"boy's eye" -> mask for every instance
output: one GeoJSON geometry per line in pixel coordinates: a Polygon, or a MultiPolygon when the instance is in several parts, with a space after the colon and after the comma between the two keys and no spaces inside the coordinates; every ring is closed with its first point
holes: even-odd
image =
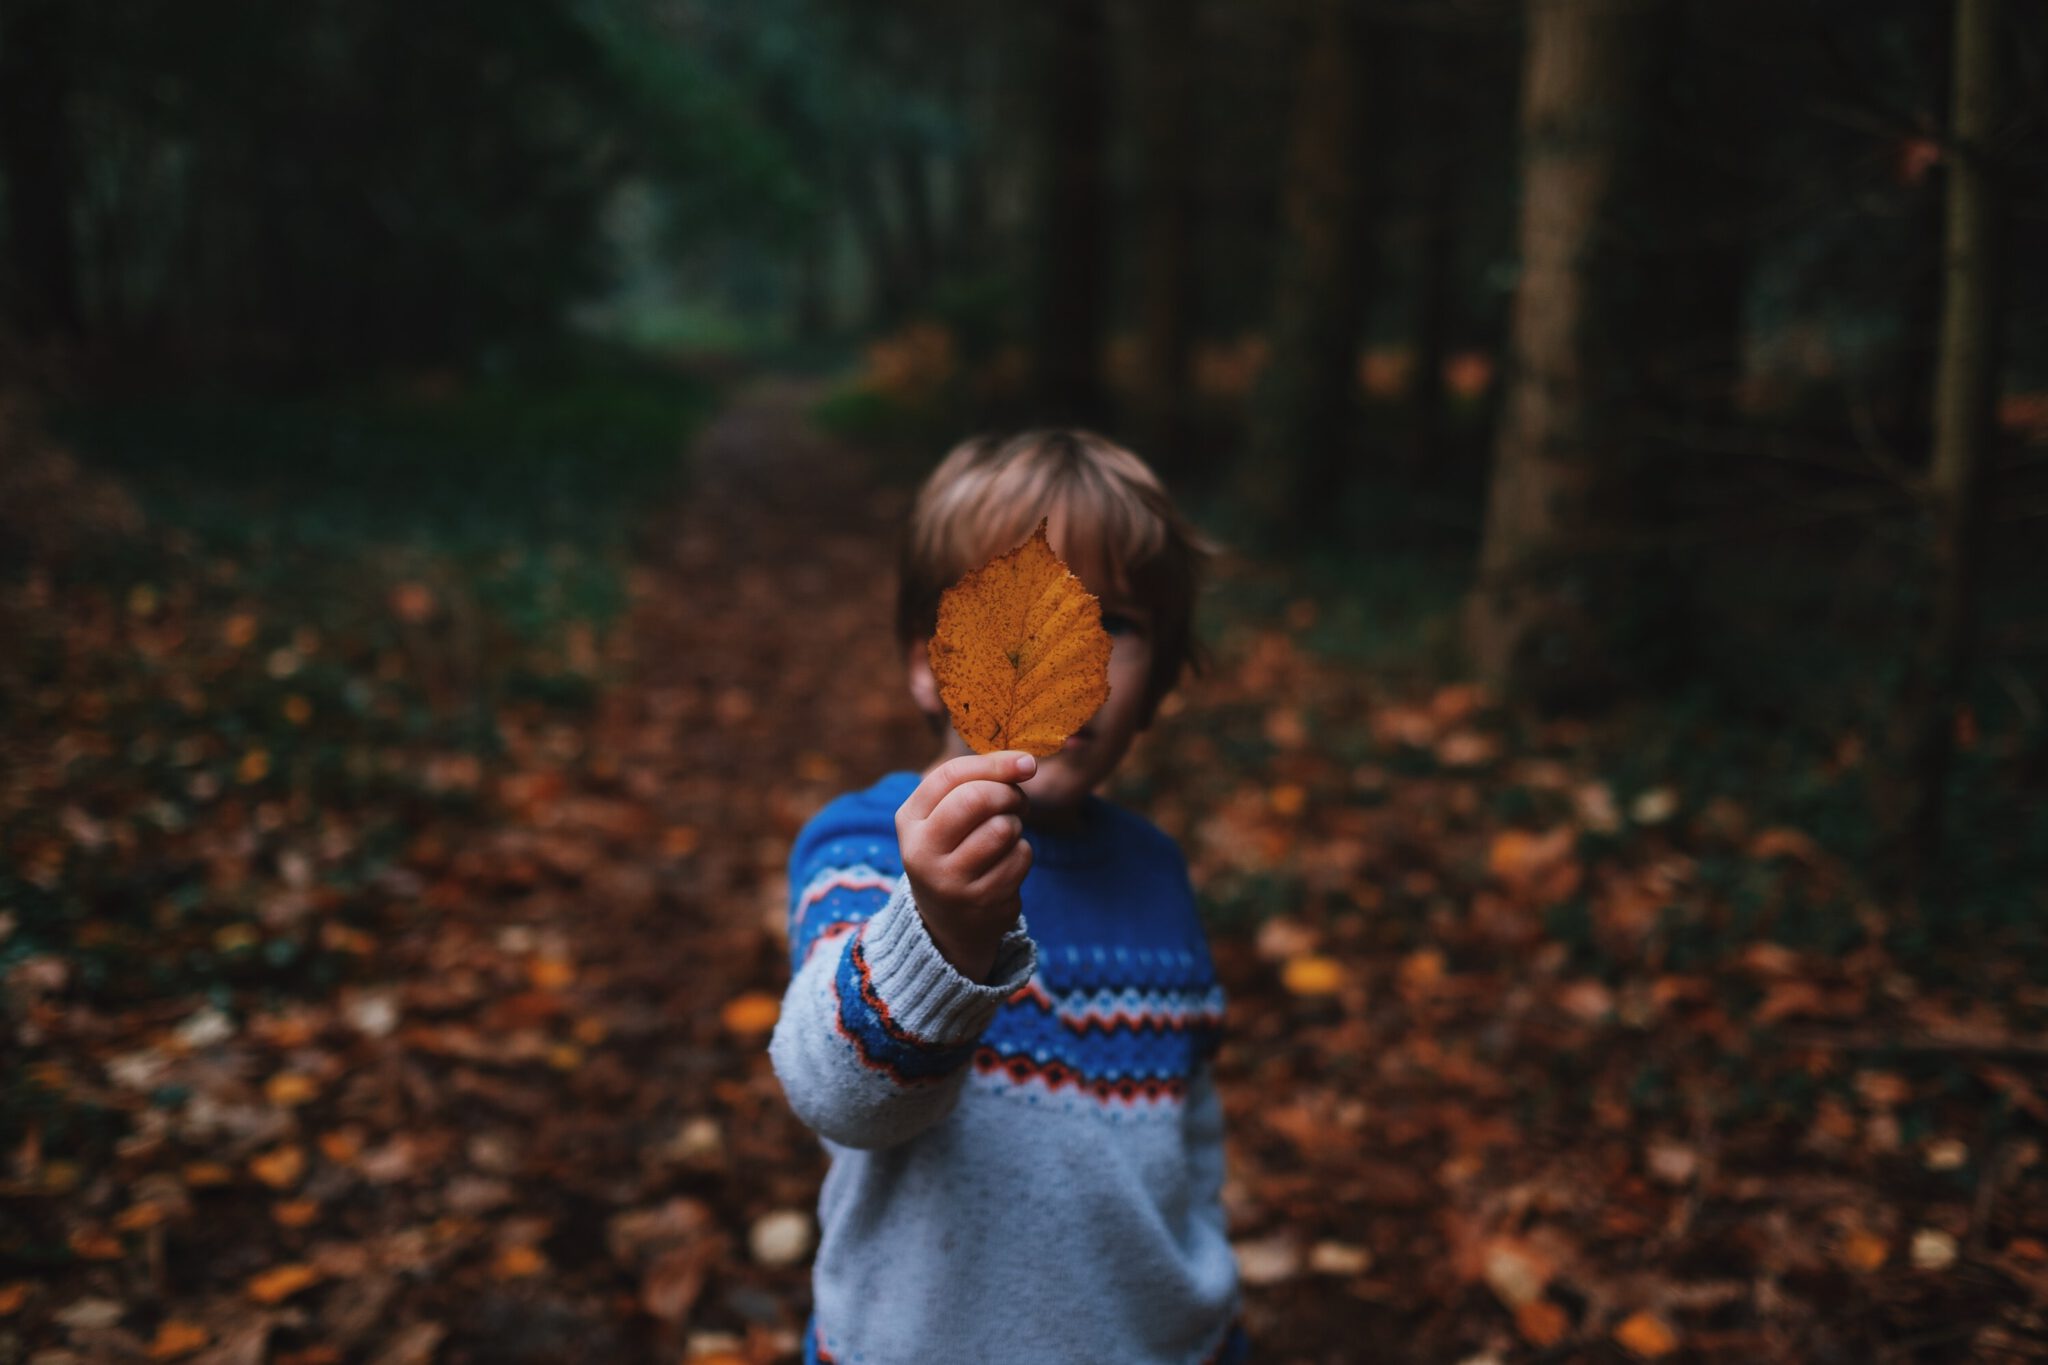
{"type": "Polygon", "coordinates": [[[1101,617],[1103,629],[1112,636],[1135,634],[1139,632],[1139,625],[1131,616],[1115,612],[1104,612],[1101,617]]]}

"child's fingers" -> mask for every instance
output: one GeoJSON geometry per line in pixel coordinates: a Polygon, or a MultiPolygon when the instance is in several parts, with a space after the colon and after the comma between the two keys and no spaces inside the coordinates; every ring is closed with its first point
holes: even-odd
{"type": "Polygon", "coordinates": [[[1035,771],[1036,759],[1018,751],[1000,751],[989,754],[961,756],[947,761],[925,776],[899,809],[912,820],[926,820],[952,790],[966,782],[980,780],[1008,783],[1023,781],[1035,771]]]}
{"type": "Polygon", "coordinates": [[[991,868],[969,884],[964,898],[979,903],[1005,900],[1016,893],[1029,870],[1033,859],[1033,849],[1029,841],[1020,840],[991,868]]]}
{"type": "Polygon", "coordinates": [[[1026,805],[1021,790],[1011,783],[976,780],[959,785],[947,795],[924,823],[920,834],[930,847],[945,855],[958,848],[979,828],[996,816],[1021,813],[1026,805]]]}
{"type": "Polygon", "coordinates": [[[1018,815],[1005,813],[993,816],[970,831],[949,859],[955,875],[964,881],[971,881],[979,877],[1010,851],[1020,838],[1023,824],[1018,815]]]}

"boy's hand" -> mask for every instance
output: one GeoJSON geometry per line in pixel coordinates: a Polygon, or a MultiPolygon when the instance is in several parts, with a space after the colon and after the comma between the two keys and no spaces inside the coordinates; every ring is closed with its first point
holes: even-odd
{"type": "Polygon", "coordinates": [[[1035,773],[1036,759],[1014,750],[952,758],[929,773],[895,813],[899,845],[914,897],[935,946],[953,967],[971,980],[981,984],[993,968],[1000,939],[1015,926],[1021,907],[1020,887],[1032,861],[1032,847],[1021,838],[1025,798],[1018,784],[1035,773]]]}

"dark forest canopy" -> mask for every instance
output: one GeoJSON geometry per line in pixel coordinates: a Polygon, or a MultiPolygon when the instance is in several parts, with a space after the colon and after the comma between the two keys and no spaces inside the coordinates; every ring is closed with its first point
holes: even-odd
{"type": "MultiPolygon", "coordinates": [[[[1317,286],[1286,275],[1304,248],[1286,205],[1319,72],[1343,45],[1354,120],[1328,152],[1348,196],[1329,223],[1355,304],[1339,344],[1418,347],[1425,407],[1447,352],[1499,346],[1515,271],[1516,117],[1525,14],[1509,0],[1164,5],[1122,0],[1039,6],[786,0],[743,6],[646,0],[512,0],[402,5],[182,6],[152,0],[9,0],[0,8],[8,316],[27,333],[68,332],[110,349],[219,373],[301,378],[474,359],[559,329],[574,305],[610,299],[615,317],[656,277],[669,296],[773,330],[854,332],[928,315],[947,322],[972,360],[1014,344],[1041,353],[1067,328],[1065,354],[1102,355],[1118,335],[1147,335],[1150,351],[1269,334],[1284,351],[1295,323],[1273,312],[1317,286]],[[1322,10],[1348,16],[1341,41],[1322,10]]],[[[1632,115],[1645,169],[1614,227],[1666,274],[1638,295],[1676,338],[1670,364],[1724,383],[1729,369],[1857,385],[1877,403],[1925,367],[1932,320],[1946,7],[1913,1],[1777,4],[1668,0],[1640,41],[1653,101],[1632,115]]],[[[2023,12],[2012,19],[2024,101],[2040,104],[2040,24],[2023,12]]],[[[2018,250],[2014,313],[2041,316],[2044,252],[2018,250]]],[[[1184,359],[1150,373],[1152,408],[1173,404],[1184,359]]],[[[2017,247],[2043,233],[2039,195],[2016,214],[2017,247]]],[[[2015,360],[2038,367],[2037,339],[2019,337],[2015,360]]]]}

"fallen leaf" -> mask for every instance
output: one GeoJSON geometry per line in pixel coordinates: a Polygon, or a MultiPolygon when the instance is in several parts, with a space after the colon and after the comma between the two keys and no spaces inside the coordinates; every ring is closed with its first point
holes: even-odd
{"type": "Polygon", "coordinates": [[[780,999],[766,992],[755,991],[741,995],[727,1002],[721,1010],[721,1023],[728,1033],[739,1035],[764,1035],[774,1028],[780,1013],[780,999]]]}
{"type": "Polygon", "coordinates": [[[1543,1296],[1554,1270],[1548,1260],[1526,1244],[1513,1238],[1495,1237],[1483,1250],[1482,1273],[1486,1282],[1503,1304],[1513,1309],[1519,1309],[1543,1296]]]}
{"type": "Polygon", "coordinates": [[[659,1321],[674,1324],[686,1321],[701,1294],[710,1264],[718,1249],[715,1243],[701,1241],[671,1248],[655,1258],[649,1265],[642,1278],[640,1301],[644,1310],[659,1321]]]}
{"type": "Polygon", "coordinates": [[[1922,1228],[1914,1233],[1910,1249],[1912,1263],[1918,1270],[1941,1271],[1952,1267],[1958,1258],[1959,1250],[1957,1239],[1949,1233],[1938,1229],[1922,1228]]]}
{"type": "Polygon", "coordinates": [[[1924,1164],[1927,1169],[1935,1171],[1952,1171],[1960,1169],[1968,1163],[1969,1154],[1966,1144],[1951,1138],[1940,1138],[1929,1143],[1924,1154],[1924,1164]]]}
{"type": "Polygon", "coordinates": [[[1310,1250],[1308,1264],[1310,1270],[1318,1274],[1346,1277],[1364,1274],[1372,1265],[1372,1256],[1369,1250],[1360,1246],[1332,1241],[1322,1241],[1314,1244],[1310,1250]]]}
{"type": "Polygon", "coordinates": [[[287,1263],[253,1276],[246,1282],[245,1291],[249,1297],[260,1303],[267,1304],[279,1303],[318,1282],[322,1277],[321,1272],[313,1266],[302,1263],[287,1263]]]}
{"type": "Polygon", "coordinates": [[[1297,1241],[1285,1233],[1257,1240],[1234,1243],[1233,1247],[1239,1266],[1240,1277],[1248,1286],[1261,1287],[1282,1283],[1298,1275],[1302,1268],[1302,1251],[1297,1241]]]}
{"type": "Polygon", "coordinates": [[[1298,920],[1283,916],[1276,916],[1261,922],[1255,940],[1256,951],[1262,961],[1273,963],[1314,952],[1320,945],[1322,936],[1319,932],[1298,920]]]}
{"type": "Polygon", "coordinates": [[[1402,960],[1399,976],[1402,989],[1412,995],[1426,995],[1441,983],[1446,973],[1447,961],[1441,950],[1433,948],[1423,948],[1409,954],[1402,960]]]}
{"type": "Polygon", "coordinates": [[[306,1161],[303,1149],[295,1144],[288,1144],[252,1158],[249,1164],[250,1171],[256,1178],[272,1188],[282,1190],[296,1185],[304,1173],[306,1161]]]}
{"type": "Polygon", "coordinates": [[[1838,1259],[1844,1267],[1867,1273],[1880,1269],[1889,1257],[1889,1244],[1886,1239],[1865,1229],[1855,1229],[1844,1237],[1837,1250],[1838,1259]]]}
{"type": "Polygon", "coordinates": [[[83,1258],[95,1260],[114,1260],[124,1256],[124,1247],[118,1238],[100,1229],[94,1228],[82,1228],[73,1231],[68,1239],[68,1244],[73,1253],[83,1258]]]}
{"type": "Polygon", "coordinates": [[[565,988],[573,982],[575,977],[574,963],[562,958],[550,956],[540,956],[530,960],[527,965],[528,978],[534,988],[543,991],[557,991],[565,988]]]}
{"type": "Polygon", "coordinates": [[[1661,786],[1646,790],[1638,795],[1630,807],[1630,816],[1638,824],[1649,826],[1661,824],[1671,819],[1679,810],[1680,798],[1675,788],[1661,786]]]}
{"type": "Polygon", "coordinates": [[[1679,1348],[1679,1340],[1673,1328],[1662,1317],[1646,1310],[1632,1315],[1617,1326],[1612,1335],[1616,1342],[1638,1357],[1656,1359],[1673,1353],[1679,1348]]]}
{"type": "Polygon", "coordinates": [[[317,1201],[308,1199],[278,1202],[272,1208],[273,1219],[282,1227],[297,1228],[308,1226],[317,1219],[320,1207],[317,1201]]]}
{"type": "Polygon", "coordinates": [[[1540,1298],[1518,1305],[1514,1314],[1517,1329],[1526,1341],[1539,1348],[1553,1346],[1563,1339],[1570,1327],[1569,1317],[1561,1306],[1550,1300],[1540,1298]]]}
{"type": "Polygon", "coordinates": [[[318,1095],[318,1087],[312,1078],[297,1072],[280,1072],[271,1077],[265,1087],[266,1096],[272,1104],[282,1107],[293,1107],[307,1103],[318,1095]]]}
{"type": "Polygon", "coordinates": [[[329,1161],[338,1165],[351,1164],[362,1151],[362,1135],[354,1129],[342,1129],[321,1134],[317,1140],[322,1155],[329,1161]]]}
{"type": "Polygon", "coordinates": [[[499,1279],[511,1279],[535,1276],[547,1269],[547,1262],[543,1254],[530,1245],[518,1244],[502,1249],[492,1263],[492,1274],[499,1279]]]}
{"type": "Polygon", "coordinates": [[[167,1214],[163,1205],[152,1201],[143,1201],[132,1205],[116,1216],[113,1221],[115,1228],[121,1231],[140,1231],[157,1226],[165,1221],[167,1214]]]}
{"type": "Polygon", "coordinates": [[[1300,997],[1317,997],[1337,994],[1348,984],[1349,974],[1343,964],[1331,957],[1311,954],[1306,954],[1289,959],[1282,971],[1282,984],[1288,993],[1300,997]]]}
{"type": "Polygon", "coordinates": [[[53,1315],[57,1321],[69,1328],[82,1331],[109,1328],[119,1323],[126,1311],[119,1301],[103,1297],[91,1296],[76,1300],[53,1315]]]}
{"type": "Polygon", "coordinates": [[[28,1281],[14,1281],[0,1286],[0,1317],[8,1316],[19,1310],[27,1298],[30,1286],[28,1281]]]}
{"type": "Polygon", "coordinates": [[[1570,825],[1560,825],[1541,835],[1517,828],[1502,829],[1494,838],[1488,851],[1488,872],[1508,893],[1523,901],[1554,902],[1568,899],[1579,887],[1583,871],[1573,855],[1577,847],[1578,832],[1570,825]]]}
{"type": "Polygon", "coordinates": [[[800,1210],[786,1209],[766,1214],[751,1226],[748,1240],[750,1253],[756,1262],[771,1267],[789,1266],[799,1261],[811,1250],[813,1238],[812,1216],[800,1210]]]}
{"type": "Polygon", "coordinates": [[[210,1331],[199,1324],[176,1318],[169,1318],[160,1323],[155,1336],[147,1348],[151,1359],[167,1360],[188,1354],[208,1344],[213,1339],[210,1331]]]}
{"type": "Polygon", "coordinates": [[[1031,538],[968,573],[941,597],[937,629],[928,647],[931,667],[955,729],[976,753],[1014,748],[1043,758],[1056,752],[1106,702],[1112,641],[1101,625],[1100,603],[1051,549],[1043,519],[1031,538]]]}

